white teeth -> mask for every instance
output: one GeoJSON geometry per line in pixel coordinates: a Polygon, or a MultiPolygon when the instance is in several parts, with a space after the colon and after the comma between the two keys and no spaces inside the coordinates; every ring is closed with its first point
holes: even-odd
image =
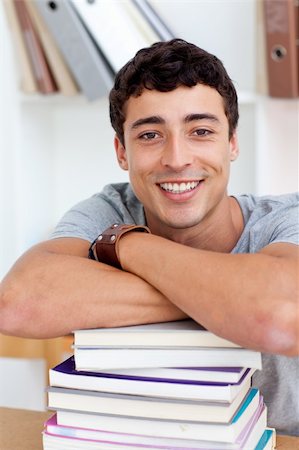
{"type": "Polygon", "coordinates": [[[178,183],[161,183],[160,186],[163,190],[174,193],[181,193],[189,191],[193,189],[198,186],[199,182],[200,181],[191,181],[193,182],[189,182],[185,183],[186,182],[178,183]]]}

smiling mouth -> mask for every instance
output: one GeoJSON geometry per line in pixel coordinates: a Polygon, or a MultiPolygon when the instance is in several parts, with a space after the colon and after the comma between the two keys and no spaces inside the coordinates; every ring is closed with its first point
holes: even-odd
{"type": "Polygon", "coordinates": [[[159,185],[164,191],[169,192],[175,194],[180,194],[194,190],[203,180],[198,180],[196,181],[189,182],[171,183],[168,182],[164,183],[160,183],[159,185]]]}

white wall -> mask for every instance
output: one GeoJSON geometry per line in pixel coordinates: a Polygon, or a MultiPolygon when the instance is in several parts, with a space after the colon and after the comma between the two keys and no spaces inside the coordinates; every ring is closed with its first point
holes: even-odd
{"type": "Polygon", "coordinates": [[[256,121],[257,136],[256,149],[259,156],[256,161],[256,180],[257,178],[256,190],[259,194],[264,195],[268,193],[277,194],[298,191],[298,175],[299,125],[299,105],[298,100],[290,100],[265,98],[257,104],[256,121]]]}
{"type": "Polygon", "coordinates": [[[17,408],[33,410],[44,410],[46,406],[46,395],[45,391],[46,383],[46,362],[42,359],[10,358],[0,358],[0,406],[3,407],[17,408]]]}
{"type": "Polygon", "coordinates": [[[151,0],[152,5],[156,8],[177,37],[185,39],[197,45],[214,54],[220,58],[234,81],[238,90],[255,91],[255,66],[256,44],[255,40],[256,14],[256,0],[250,0],[151,0]]]}

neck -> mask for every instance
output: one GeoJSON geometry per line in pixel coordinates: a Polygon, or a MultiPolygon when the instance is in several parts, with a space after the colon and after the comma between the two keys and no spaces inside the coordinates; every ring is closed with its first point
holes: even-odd
{"type": "Polygon", "coordinates": [[[239,239],[244,227],[243,218],[240,206],[235,198],[226,196],[209,215],[209,216],[193,227],[182,229],[178,229],[172,228],[163,224],[157,225],[149,224],[151,231],[155,234],[181,244],[200,249],[225,253],[229,253],[234,247],[239,239]]]}

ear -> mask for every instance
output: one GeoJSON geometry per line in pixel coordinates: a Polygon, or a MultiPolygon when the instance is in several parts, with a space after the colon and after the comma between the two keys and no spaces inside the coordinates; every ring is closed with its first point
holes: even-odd
{"type": "Polygon", "coordinates": [[[230,161],[232,161],[236,160],[239,154],[239,145],[236,131],[235,131],[232,136],[229,142],[229,149],[230,157],[230,161]]]}
{"type": "Polygon", "coordinates": [[[124,170],[128,170],[128,165],[127,156],[125,148],[121,142],[117,135],[115,135],[114,140],[114,145],[118,162],[120,167],[124,170]]]}

